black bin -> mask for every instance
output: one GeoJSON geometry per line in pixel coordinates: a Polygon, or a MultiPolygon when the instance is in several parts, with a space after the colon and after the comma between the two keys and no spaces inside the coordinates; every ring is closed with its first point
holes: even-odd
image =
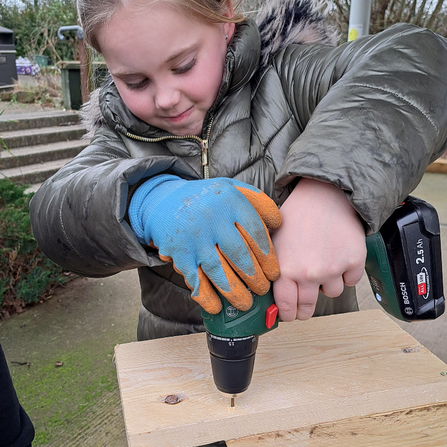
{"type": "Polygon", "coordinates": [[[17,74],[16,63],[15,65],[16,54],[14,42],[14,36],[13,31],[6,28],[0,26],[0,87],[5,86],[13,85],[14,81],[18,79],[17,74]]]}

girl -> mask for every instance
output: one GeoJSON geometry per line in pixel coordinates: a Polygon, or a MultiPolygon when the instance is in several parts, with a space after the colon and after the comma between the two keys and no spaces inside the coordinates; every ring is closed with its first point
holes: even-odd
{"type": "Polygon", "coordinates": [[[34,234],[43,252],[66,268],[85,276],[105,276],[138,267],[143,301],[138,330],[139,340],[202,331],[200,306],[216,313],[219,309],[210,281],[242,310],[250,304],[239,281],[260,294],[271,280],[282,321],[358,309],[353,288],[362,276],[366,254],[365,235],[376,232],[400,202],[417,186],[427,165],[444,152],[447,140],[447,41],[431,32],[409,25],[396,25],[379,34],[336,47],[331,44],[331,34],[322,21],[317,0],[274,0],[266,2],[255,23],[239,14],[230,0],[78,0],[79,15],[86,41],[104,56],[112,78],[93,94],[84,111],[92,139],[89,147],[40,187],[30,205],[34,234]],[[268,195],[281,208],[278,215],[268,195]],[[273,229],[272,244],[265,226],[273,229]]]}

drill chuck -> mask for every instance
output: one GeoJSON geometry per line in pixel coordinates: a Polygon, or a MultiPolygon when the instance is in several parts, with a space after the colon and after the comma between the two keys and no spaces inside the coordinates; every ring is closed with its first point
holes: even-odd
{"type": "Polygon", "coordinates": [[[218,390],[227,395],[234,397],[247,390],[250,384],[255,362],[255,355],[258,342],[258,336],[254,335],[240,338],[229,338],[216,336],[207,332],[207,339],[213,374],[215,384],[218,390]]]}

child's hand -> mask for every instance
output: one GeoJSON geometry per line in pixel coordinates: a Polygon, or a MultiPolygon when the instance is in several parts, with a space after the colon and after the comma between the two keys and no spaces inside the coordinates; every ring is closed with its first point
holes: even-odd
{"type": "Polygon", "coordinates": [[[191,297],[210,313],[218,313],[223,306],[212,285],[213,284],[232,305],[241,310],[248,310],[252,304],[252,297],[247,285],[255,294],[264,295],[270,288],[270,283],[279,277],[279,267],[267,227],[276,229],[281,223],[281,215],[275,203],[265,194],[258,189],[234,179],[222,178],[188,181],[172,175],[160,175],[150,179],[138,188],[130,202],[129,213],[132,227],[140,242],[158,248],[160,258],[165,261],[173,261],[175,269],[185,277],[186,284],[192,291],[191,297]]]}
{"type": "Polygon", "coordinates": [[[362,276],[366,258],[365,232],[359,217],[342,190],[331,184],[309,179],[301,179],[280,210],[283,218],[281,226],[273,233],[272,237],[281,271],[280,277],[274,284],[274,297],[279,310],[279,317],[285,321],[291,321],[296,318],[303,320],[310,318],[314,312],[319,291],[329,297],[338,297],[343,291],[344,285],[353,286],[359,282],[362,276]]]}

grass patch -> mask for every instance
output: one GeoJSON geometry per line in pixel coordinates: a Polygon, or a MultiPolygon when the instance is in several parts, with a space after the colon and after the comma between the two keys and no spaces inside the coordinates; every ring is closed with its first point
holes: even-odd
{"type": "Polygon", "coordinates": [[[65,440],[67,430],[74,426],[87,428],[92,425],[91,417],[97,407],[111,394],[115,394],[118,402],[119,397],[115,367],[112,362],[112,353],[102,353],[99,357],[95,347],[91,350],[82,344],[56,358],[50,353],[43,358],[36,360],[29,369],[25,366],[14,366],[13,380],[22,405],[27,411],[35,426],[36,434],[32,446],[57,445],[59,440],[65,440]],[[62,366],[55,366],[55,360],[62,362],[62,366]]]}

